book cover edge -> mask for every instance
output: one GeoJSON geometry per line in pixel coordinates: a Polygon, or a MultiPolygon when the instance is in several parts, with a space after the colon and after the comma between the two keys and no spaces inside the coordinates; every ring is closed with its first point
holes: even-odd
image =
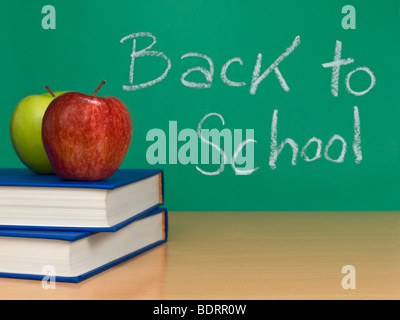
{"type": "MultiPolygon", "coordinates": [[[[101,266],[95,268],[87,272],[77,276],[72,277],[62,276],[55,276],[54,280],[57,282],[61,282],[78,283],[83,281],[109,269],[122,263],[135,257],[160,245],[168,241],[168,214],[167,209],[163,209],[164,213],[163,230],[163,239],[159,240],[155,242],[121,257],[107,263],[101,266]]],[[[30,279],[28,280],[42,280],[46,277],[50,277],[45,275],[27,274],[12,273],[0,272],[0,277],[5,278],[30,279]]]]}

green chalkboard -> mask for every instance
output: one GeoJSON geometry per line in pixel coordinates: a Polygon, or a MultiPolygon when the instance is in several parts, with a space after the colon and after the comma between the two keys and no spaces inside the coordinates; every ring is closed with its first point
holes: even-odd
{"type": "Polygon", "coordinates": [[[78,91],[91,94],[102,80],[107,80],[98,95],[118,97],[129,107],[134,125],[132,145],[121,167],[128,168],[161,168],[165,170],[165,188],[166,204],[170,210],[239,210],[400,210],[400,105],[399,92],[400,22],[398,1],[318,1],[222,0],[74,1],[19,1],[3,3],[1,13],[0,89],[2,100],[0,124],[1,167],[23,167],[12,147],[9,134],[9,124],[12,113],[18,102],[27,95],[44,92],[47,84],[55,91],[78,91]]]}

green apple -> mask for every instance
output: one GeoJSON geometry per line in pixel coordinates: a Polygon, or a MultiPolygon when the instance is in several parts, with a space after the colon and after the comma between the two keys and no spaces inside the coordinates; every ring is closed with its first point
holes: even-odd
{"type": "Polygon", "coordinates": [[[41,174],[52,174],[54,173],[43,145],[42,138],[42,121],[45,112],[52,99],[66,92],[56,92],[54,93],[46,86],[50,93],[47,93],[39,95],[30,95],[19,102],[13,113],[10,124],[10,129],[11,141],[15,151],[19,158],[25,165],[27,167],[36,173],[41,174]]]}

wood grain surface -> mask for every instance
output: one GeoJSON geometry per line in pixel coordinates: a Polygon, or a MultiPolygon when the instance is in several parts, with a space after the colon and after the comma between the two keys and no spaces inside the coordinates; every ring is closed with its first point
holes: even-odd
{"type": "Polygon", "coordinates": [[[43,289],[41,281],[0,278],[0,299],[188,299],[396,299],[400,299],[400,213],[392,212],[169,212],[169,242],[115,267],[77,284],[56,282],[55,289],[43,289]],[[344,290],[341,280],[346,276],[341,269],[347,265],[354,266],[356,288],[344,290]]]}

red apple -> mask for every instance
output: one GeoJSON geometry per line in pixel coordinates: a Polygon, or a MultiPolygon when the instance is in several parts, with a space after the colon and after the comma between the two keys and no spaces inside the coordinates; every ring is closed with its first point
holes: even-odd
{"type": "Polygon", "coordinates": [[[54,172],[63,180],[98,181],[105,179],[110,176],[118,169],[126,155],[131,141],[133,128],[131,116],[128,109],[122,101],[114,97],[97,97],[96,93],[106,81],[102,81],[92,96],[77,92],[68,92],[54,99],[49,105],[44,115],[42,125],[42,138],[44,147],[54,172]]]}

